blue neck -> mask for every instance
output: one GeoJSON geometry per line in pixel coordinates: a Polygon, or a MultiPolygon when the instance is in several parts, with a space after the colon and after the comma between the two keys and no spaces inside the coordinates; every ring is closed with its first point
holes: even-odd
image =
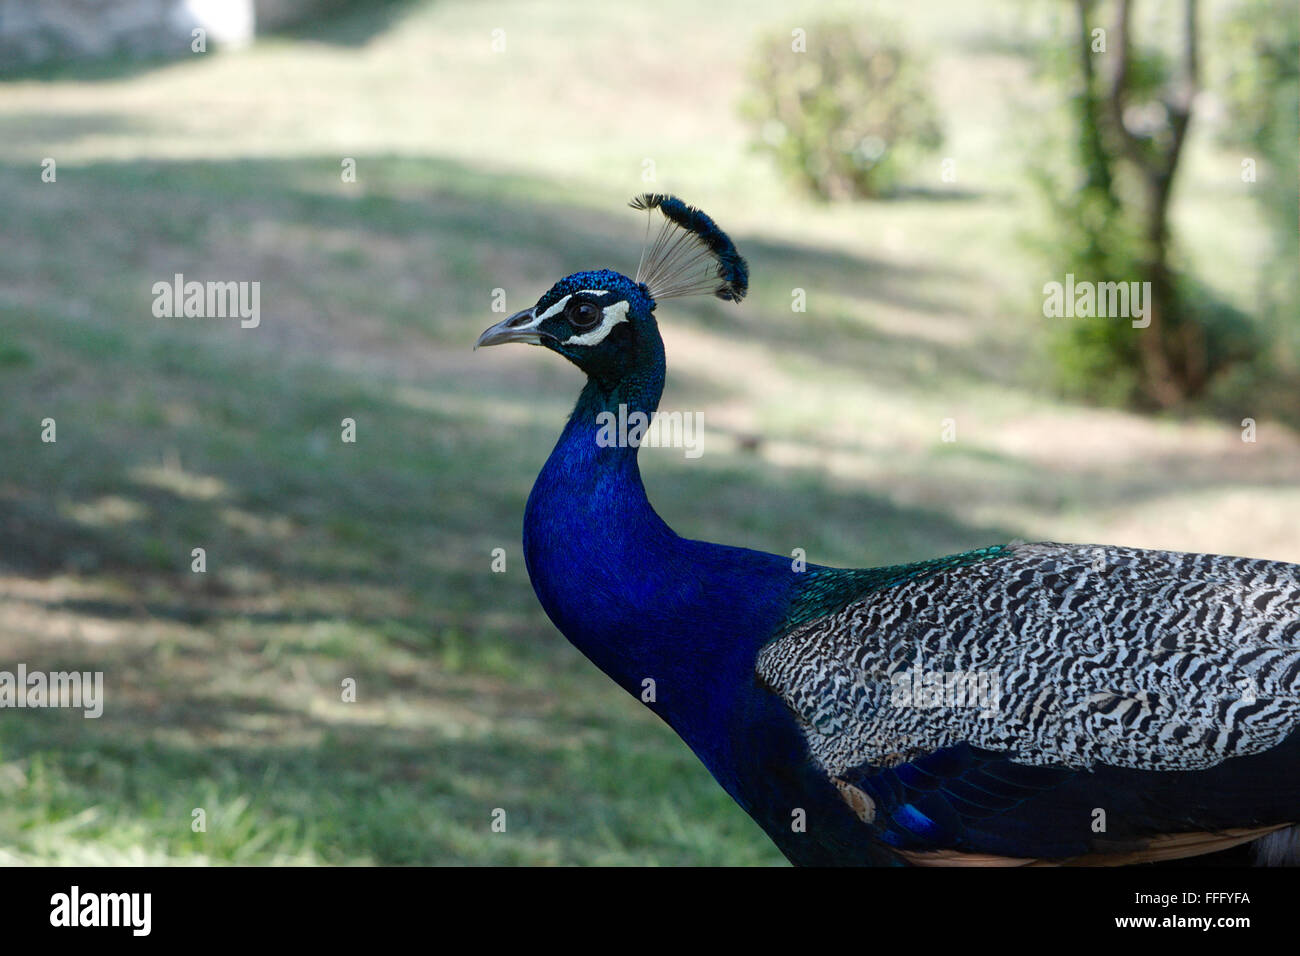
{"type": "Polygon", "coordinates": [[[617,413],[620,402],[632,411],[654,412],[663,387],[662,361],[652,371],[609,387],[590,379],[529,497],[524,524],[524,556],[537,597],[556,627],[601,670],[663,718],[693,750],[727,792],[763,826],[790,858],[810,863],[828,863],[838,842],[859,838],[861,826],[807,755],[806,743],[784,703],[761,686],[754,672],[756,654],[762,645],[808,611],[805,593],[826,594],[809,579],[834,569],[808,569],[814,574],[795,574],[788,558],[681,538],[652,510],[640,477],[636,447],[602,447],[597,440],[601,412],[617,413]],[[816,839],[791,832],[790,793],[800,793],[800,805],[817,824],[816,839]]]}
{"type": "Polygon", "coordinates": [[[708,713],[700,701],[723,707],[726,695],[753,684],[753,655],[784,619],[794,578],[787,559],[678,537],[649,504],[639,471],[636,447],[602,447],[597,440],[601,412],[654,412],[663,388],[662,363],[611,388],[590,379],[530,495],[525,515],[524,548],[529,574],[541,604],[559,630],[614,681],[641,699],[648,679],[654,681],[656,711],[700,752],[691,735],[708,713]]]}
{"type": "Polygon", "coordinates": [[[642,573],[675,566],[680,560],[683,542],[656,513],[649,502],[639,472],[636,447],[601,445],[601,413],[619,414],[619,405],[649,414],[656,409],[663,382],[662,374],[631,386],[607,389],[594,379],[588,381],[565,428],[532,489],[525,513],[524,548],[529,574],[542,605],[559,630],[620,685],[639,696],[643,678],[667,678],[668,651],[652,628],[642,625],[670,613],[659,575],[642,573]]]}

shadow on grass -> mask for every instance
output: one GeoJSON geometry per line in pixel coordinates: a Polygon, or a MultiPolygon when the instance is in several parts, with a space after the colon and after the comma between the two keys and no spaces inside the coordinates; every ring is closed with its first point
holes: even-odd
{"type": "MultiPolygon", "coordinates": [[[[494,176],[445,161],[361,157],[358,184],[340,184],[337,160],[92,164],[45,192],[26,169],[0,167],[14,229],[0,235],[0,335],[26,358],[0,369],[0,661],[106,671],[112,705],[98,722],[45,713],[0,722],[0,843],[45,860],[71,850],[32,842],[69,826],[67,840],[162,847],[170,855],[243,862],[302,858],[330,862],[773,862],[774,851],[675,738],[604,681],[555,634],[536,605],[520,559],[519,529],[525,497],[578,388],[571,369],[516,359],[470,364],[469,343],[485,323],[494,287],[528,297],[578,267],[636,262],[641,231],[630,215],[588,209],[574,187],[526,177],[494,176]],[[262,281],[262,326],[242,332],[235,321],[154,319],[150,287],[171,275],[262,281]],[[190,812],[209,800],[220,826],[192,835],[190,812]],[[518,821],[500,840],[488,830],[496,806],[518,821]],[[339,440],[343,418],[357,422],[357,444],[339,440]],[[490,572],[495,547],[506,549],[507,573],[490,572]],[[57,443],[40,441],[43,419],[57,421],[57,443]],[[205,549],[207,573],[191,573],[193,548],[205,549]],[[358,704],[343,704],[339,688],[355,679],[358,704]]],[[[1008,539],[1011,530],[969,525],[951,513],[901,507],[821,474],[741,456],[704,467],[656,467],[649,493],[685,534],[784,552],[797,545],[822,564],[895,564],[1008,539]]],[[[927,311],[942,307],[930,292],[946,275],[926,268],[900,274],[866,258],[738,236],[758,274],[801,275],[836,294],[927,311]]],[[[844,356],[835,336],[804,337],[773,307],[743,329],[746,339],[871,374],[891,357],[844,356]]],[[[678,320],[716,323],[695,307],[678,320]]]]}
{"type": "MultiPolygon", "coordinates": [[[[316,0],[308,15],[284,20],[282,11],[275,7],[261,13],[256,34],[284,40],[359,48],[393,28],[416,6],[427,4],[430,0],[316,0]]],[[[40,63],[0,63],[0,82],[101,82],[121,80],[158,69],[193,62],[207,55],[239,55],[214,48],[210,53],[191,53],[188,37],[177,34],[177,54],[121,51],[91,58],[68,55],[57,56],[40,63]]]]}
{"type": "Polygon", "coordinates": [[[429,0],[318,0],[311,16],[283,23],[263,18],[262,22],[268,27],[266,34],[290,39],[350,47],[361,47],[393,28],[416,7],[428,5],[429,0]]]}
{"type": "Polygon", "coordinates": [[[72,58],[55,58],[41,63],[25,64],[9,64],[0,68],[0,84],[26,82],[52,83],[67,82],[105,82],[121,80],[182,62],[189,54],[187,49],[184,55],[172,56],[119,53],[92,59],[72,58]]]}
{"type": "Polygon", "coordinates": [[[64,146],[75,144],[86,138],[108,134],[118,134],[141,130],[144,125],[135,119],[98,113],[62,113],[40,114],[0,115],[0,140],[13,147],[28,150],[36,162],[49,152],[49,143],[55,143],[64,146]]]}

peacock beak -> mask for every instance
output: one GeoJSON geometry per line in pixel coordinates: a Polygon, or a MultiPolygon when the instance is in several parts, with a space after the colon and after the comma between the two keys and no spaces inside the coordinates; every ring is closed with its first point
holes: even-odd
{"type": "Polygon", "coordinates": [[[474,346],[475,350],[480,347],[516,342],[539,345],[543,337],[552,338],[535,327],[540,323],[534,307],[514,314],[497,324],[485,330],[480,336],[474,346]]]}

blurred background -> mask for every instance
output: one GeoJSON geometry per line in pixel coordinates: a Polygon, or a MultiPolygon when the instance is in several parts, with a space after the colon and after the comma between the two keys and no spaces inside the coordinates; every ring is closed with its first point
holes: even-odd
{"type": "Polygon", "coordinates": [[[477,333],[578,268],[636,269],[645,220],[624,205],[636,192],[671,191],[706,209],[733,237],[752,266],[751,296],[740,306],[689,298],[658,309],[671,369],[664,407],[705,411],[703,457],[649,448],[640,455],[652,501],[678,533],[848,566],[905,562],[1022,537],[1300,559],[1300,332],[1297,284],[1297,6],[1288,0],[1175,2],[661,3],[0,0],[0,669],[103,670],[106,709],[96,721],[75,710],[0,710],[0,863],[771,864],[781,857],[667,728],[596,672],[548,623],[532,595],[518,544],[525,497],[582,382],[558,357],[522,347],[470,354],[477,333]],[[1045,316],[1045,285],[1075,280],[1152,282],[1153,322],[1045,316]],[[156,316],[153,285],[185,280],[260,282],[260,321],[156,316]]]}

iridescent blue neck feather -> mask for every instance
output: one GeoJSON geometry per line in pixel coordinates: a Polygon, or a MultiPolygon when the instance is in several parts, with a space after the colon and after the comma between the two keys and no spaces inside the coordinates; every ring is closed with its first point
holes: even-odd
{"type": "MultiPolygon", "coordinates": [[[[787,708],[759,686],[753,670],[757,650],[783,628],[793,597],[807,580],[785,557],[681,538],[659,517],[648,500],[639,472],[636,447],[603,447],[598,441],[600,412],[616,412],[621,402],[631,410],[654,412],[663,388],[662,344],[656,357],[611,387],[589,379],[558,442],[535,483],[527,504],[523,535],[526,563],[536,594],[555,626],[605,673],[662,717],[691,747],[730,795],[764,826],[789,825],[791,785],[807,793],[808,813],[820,804],[820,817],[846,827],[843,839],[851,839],[852,822],[835,793],[802,757],[807,748],[787,708]]],[[[786,850],[818,863],[823,843],[794,839],[786,850]]]]}

